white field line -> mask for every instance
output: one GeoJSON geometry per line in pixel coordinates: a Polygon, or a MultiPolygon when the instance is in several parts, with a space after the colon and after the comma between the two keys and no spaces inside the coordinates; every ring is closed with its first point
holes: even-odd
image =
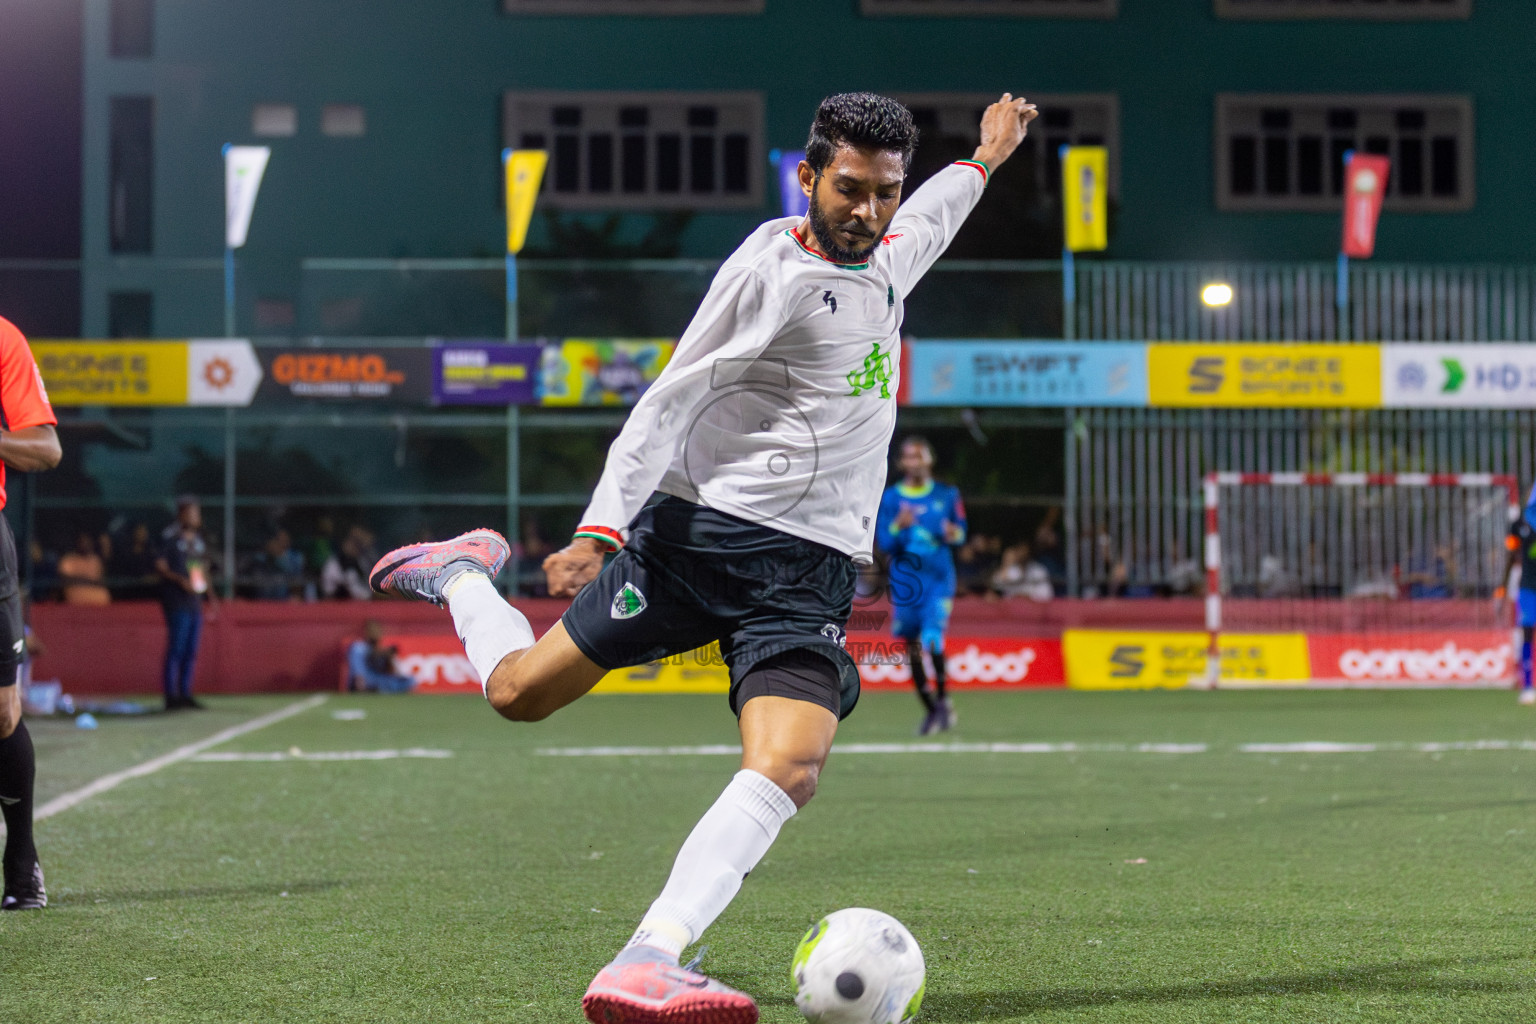
{"type": "Polygon", "coordinates": [[[380,761],[405,758],[438,759],[454,757],[452,750],[421,748],[408,748],[403,750],[397,749],[314,752],[296,750],[272,752],[213,752],[198,754],[190,760],[199,763],[231,763],[305,761],[315,762],[380,761]]]}
{"type": "MultiPolygon", "coordinates": [[[[1181,754],[1204,753],[1209,749],[1204,743],[1184,744],[1156,743],[1135,744],[1063,743],[1028,742],[1024,743],[868,743],[836,744],[832,753],[847,754],[956,754],[979,753],[1039,754],[1089,752],[1181,754]]],[[[658,747],[630,746],[543,748],[536,750],[537,755],[557,757],[589,757],[741,755],[741,747],[737,745],[706,745],[658,747]]]]}
{"type": "MultiPolygon", "coordinates": [[[[851,754],[1051,754],[1068,753],[1201,754],[1216,752],[1206,743],[1143,743],[1139,744],[1022,742],[1018,743],[863,743],[834,745],[832,753],[851,754]]],[[[1481,740],[1477,741],[1356,743],[1325,741],[1241,744],[1234,751],[1253,754],[1333,754],[1395,752],[1434,753],[1461,751],[1536,751],[1536,740],[1481,740]]],[[[694,746],[611,746],[540,748],[534,752],[541,757],[654,757],[740,755],[740,746],[721,744],[694,746]]]]}
{"type": "Polygon", "coordinates": [[[103,776],[78,789],[59,796],[38,807],[34,813],[34,821],[40,821],[68,810],[90,798],[110,790],[124,782],[152,774],[167,767],[194,757],[209,748],[304,712],[320,705],[328,699],[326,695],[320,694],[301,700],[277,710],[223,730],[204,739],[184,746],[130,768],[103,776]]]}

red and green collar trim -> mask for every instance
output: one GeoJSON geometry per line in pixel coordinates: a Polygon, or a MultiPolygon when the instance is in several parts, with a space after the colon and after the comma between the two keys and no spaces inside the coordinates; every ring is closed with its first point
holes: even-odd
{"type": "Polygon", "coordinates": [[[962,160],[954,162],[959,166],[963,166],[972,168],[978,171],[983,177],[984,187],[989,183],[990,177],[990,170],[985,163],[975,160],[962,160]]]}
{"type": "Polygon", "coordinates": [[[617,531],[606,527],[585,525],[579,527],[573,536],[577,538],[586,538],[595,540],[614,551],[618,551],[624,546],[621,534],[617,531]]]}
{"type": "Polygon", "coordinates": [[[867,269],[870,264],[868,260],[858,263],[846,263],[833,260],[807,246],[795,227],[786,230],[787,235],[792,238],[802,251],[818,259],[843,269],[854,270],[860,270],[867,269]]]}

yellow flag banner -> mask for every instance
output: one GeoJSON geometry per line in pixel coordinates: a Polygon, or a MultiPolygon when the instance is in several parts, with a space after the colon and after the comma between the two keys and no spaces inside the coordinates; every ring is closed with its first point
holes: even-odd
{"type": "Polygon", "coordinates": [[[547,163],[547,153],[542,150],[504,150],[503,155],[505,195],[507,218],[507,252],[513,254],[520,252],[525,243],[528,228],[547,163]]]}
{"type": "Polygon", "coordinates": [[[60,341],[35,341],[30,344],[54,406],[102,405],[119,406],[166,406],[187,405],[189,398],[189,344],[185,341],[60,341]]]}
{"type": "Polygon", "coordinates": [[[1328,343],[1309,344],[1151,343],[1148,347],[1149,404],[1159,407],[1377,408],[1381,405],[1381,346],[1328,343]]]}
{"type": "Polygon", "coordinates": [[[1095,146],[1069,146],[1062,149],[1062,169],[1065,248],[1073,252],[1105,250],[1108,243],[1108,153],[1106,148],[1095,146]]]}

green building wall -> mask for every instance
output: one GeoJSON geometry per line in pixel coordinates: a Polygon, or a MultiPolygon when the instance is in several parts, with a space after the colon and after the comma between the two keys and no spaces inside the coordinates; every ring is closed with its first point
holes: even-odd
{"type": "MultiPolygon", "coordinates": [[[[835,91],[1115,93],[1119,107],[1119,206],[1108,257],[1119,259],[1328,259],[1336,249],[1340,220],[1332,213],[1219,213],[1212,194],[1214,97],[1221,92],[1470,93],[1476,109],[1476,204],[1464,213],[1389,215],[1380,234],[1378,259],[1397,261],[1527,261],[1535,219],[1528,196],[1536,139],[1527,122],[1532,89],[1529,4],[1480,0],[1466,21],[1237,21],[1216,19],[1211,0],[1123,0],[1114,20],[863,17],[855,0],[767,0],[763,14],[680,17],[507,16],[494,0],[250,0],[237,4],[158,0],[153,58],[108,57],[108,0],[86,0],[83,324],[88,335],[106,334],[109,291],[152,290],[157,335],[215,335],[222,327],[222,146],[225,142],[271,144],[273,155],[241,261],[240,331],[250,333],[250,306],[258,294],[301,300],[303,257],[489,257],[499,254],[503,229],[498,198],[501,100],[508,89],[758,90],[765,98],[767,147],[798,147],[818,99],[835,91]],[[108,105],[117,94],[154,96],[154,253],[114,257],[108,253],[108,105]],[[293,138],[254,139],[251,106],[262,101],[296,104],[300,128],[293,138]],[[356,103],[366,108],[367,132],[362,138],[326,138],[318,128],[325,103],[356,103]]],[[[696,215],[682,235],[679,256],[721,259],[756,222],[776,214],[778,197],[770,179],[762,210],[696,215]]],[[[650,216],[626,216],[625,235],[644,235],[650,216]]],[[[537,218],[530,244],[545,242],[537,218]]]]}

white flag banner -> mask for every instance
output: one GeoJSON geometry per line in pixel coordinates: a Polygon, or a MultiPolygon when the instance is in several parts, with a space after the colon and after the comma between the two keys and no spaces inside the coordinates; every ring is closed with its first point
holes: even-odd
{"type": "Polygon", "coordinates": [[[226,246],[232,249],[241,247],[246,243],[249,226],[260,185],[271,152],[269,147],[225,145],[224,149],[226,180],[226,246]]]}

